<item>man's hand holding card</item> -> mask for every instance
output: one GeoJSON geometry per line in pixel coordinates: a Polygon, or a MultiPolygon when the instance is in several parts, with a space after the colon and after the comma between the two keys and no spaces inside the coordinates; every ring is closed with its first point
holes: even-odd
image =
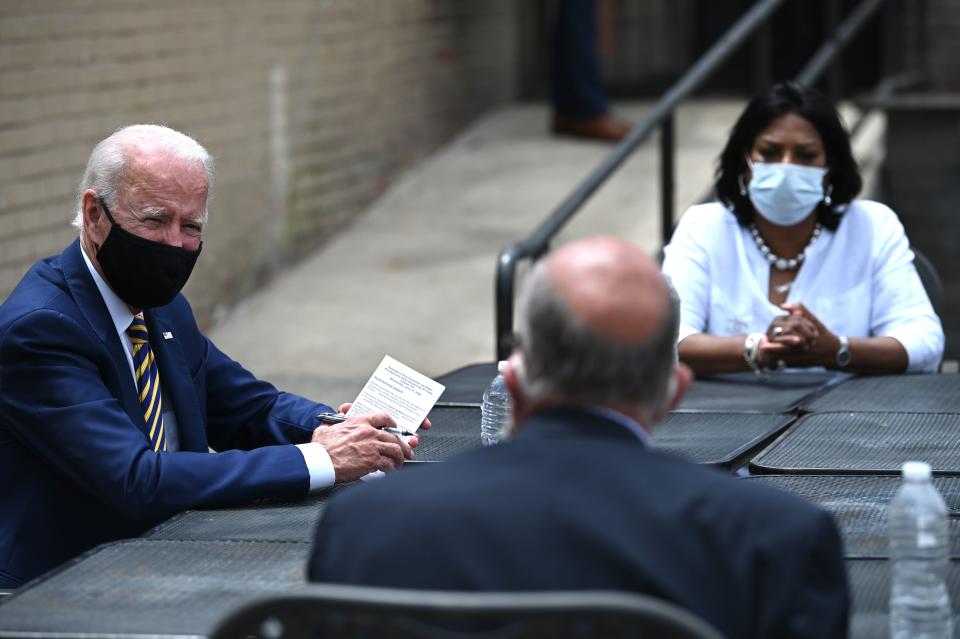
{"type": "MultiPolygon", "coordinates": [[[[430,429],[431,423],[426,417],[444,390],[444,386],[386,355],[354,401],[340,406],[340,412],[346,416],[344,423],[357,423],[358,427],[367,425],[382,429],[384,439],[390,438],[400,446],[385,448],[380,454],[386,453],[383,471],[401,465],[404,458],[413,458],[410,448],[419,445],[416,433],[419,428],[430,429]]],[[[320,416],[324,421],[338,421],[330,416],[320,416]]],[[[314,438],[323,438],[324,434],[319,428],[320,433],[315,433],[314,438]]],[[[363,477],[379,476],[382,472],[378,471],[363,477]]],[[[343,477],[338,477],[338,481],[355,479],[343,477]]]]}

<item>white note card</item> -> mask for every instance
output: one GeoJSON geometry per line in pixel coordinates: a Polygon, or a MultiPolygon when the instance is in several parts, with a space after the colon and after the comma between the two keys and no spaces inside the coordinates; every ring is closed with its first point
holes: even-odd
{"type": "Polygon", "coordinates": [[[385,356],[366,383],[349,410],[346,416],[365,415],[377,412],[386,412],[396,421],[399,428],[413,433],[417,430],[446,387],[389,356],[385,356]]]}

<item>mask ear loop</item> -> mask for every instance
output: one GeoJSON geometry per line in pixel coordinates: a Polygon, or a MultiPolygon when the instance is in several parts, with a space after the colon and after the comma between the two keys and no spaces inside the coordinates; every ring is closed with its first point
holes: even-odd
{"type": "Polygon", "coordinates": [[[104,199],[98,195],[97,199],[106,215],[111,225],[118,225],[118,224],[113,217],[104,199]]]}

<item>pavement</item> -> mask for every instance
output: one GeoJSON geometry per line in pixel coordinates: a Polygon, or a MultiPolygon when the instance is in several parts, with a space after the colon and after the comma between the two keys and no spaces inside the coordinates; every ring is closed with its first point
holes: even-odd
{"type": "MultiPolygon", "coordinates": [[[[334,405],[353,399],[386,353],[432,378],[470,363],[494,360],[494,276],[498,251],[530,234],[613,148],[610,144],[553,136],[547,131],[548,109],[542,104],[515,104],[490,112],[394,182],[391,188],[331,241],[226,313],[207,333],[219,348],[261,377],[283,389],[334,405]]],[[[575,238],[601,233],[619,235],[654,255],[660,249],[658,146],[654,135],[626,162],[560,235],[554,246],[575,238]]],[[[689,101],[676,113],[676,215],[700,198],[712,181],[714,162],[743,103],[738,101],[689,101]]],[[[615,112],[635,122],[640,121],[653,103],[617,103],[615,112]]]]}

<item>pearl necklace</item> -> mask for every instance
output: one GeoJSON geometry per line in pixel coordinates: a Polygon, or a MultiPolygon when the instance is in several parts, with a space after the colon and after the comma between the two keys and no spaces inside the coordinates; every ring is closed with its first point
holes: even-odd
{"type": "Polygon", "coordinates": [[[771,266],[781,271],[792,271],[798,269],[805,259],[807,250],[817,239],[821,233],[822,229],[821,225],[818,221],[814,227],[813,231],[809,240],[803,250],[794,258],[784,258],[777,255],[771,250],[762,237],[758,229],[754,223],[750,224],[749,229],[754,240],[763,256],[771,266]]]}

